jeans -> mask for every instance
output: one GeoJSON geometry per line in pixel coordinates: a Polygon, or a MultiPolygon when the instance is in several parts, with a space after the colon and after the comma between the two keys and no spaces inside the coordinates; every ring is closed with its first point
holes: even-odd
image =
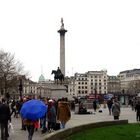
{"type": "Polygon", "coordinates": [[[63,129],[65,128],[65,123],[63,122],[61,122],[60,128],[63,129]]]}
{"type": "Polygon", "coordinates": [[[7,140],[8,135],[9,137],[8,130],[8,122],[4,122],[2,123],[1,124],[1,139],[3,140],[7,140]]]}
{"type": "Polygon", "coordinates": [[[46,122],[46,116],[44,116],[44,117],[40,119],[40,128],[42,128],[42,132],[45,133],[47,131],[46,122]]]}
{"type": "Polygon", "coordinates": [[[28,125],[27,128],[29,136],[28,134],[28,140],[32,140],[32,139],[34,132],[34,125],[28,125]]]}

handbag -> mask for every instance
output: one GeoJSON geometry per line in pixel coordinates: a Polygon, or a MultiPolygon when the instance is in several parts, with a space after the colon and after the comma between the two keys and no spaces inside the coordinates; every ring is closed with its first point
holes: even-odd
{"type": "Polygon", "coordinates": [[[8,125],[9,134],[10,133],[14,133],[14,128],[12,123],[10,122],[8,125]]]}
{"type": "Polygon", "coordinates": [[[54,130],[59,130],[60,128],[60,122],[56,122],[54,128],[54,130]]]}

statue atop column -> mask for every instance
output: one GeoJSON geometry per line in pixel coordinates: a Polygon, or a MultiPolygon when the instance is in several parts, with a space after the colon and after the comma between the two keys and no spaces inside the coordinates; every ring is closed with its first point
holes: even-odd
{"type": "Polygon", "coordinates": [[[62,19],[61,17],[61,28],[65,29],[64,28],[63,17],[62,19]]]}

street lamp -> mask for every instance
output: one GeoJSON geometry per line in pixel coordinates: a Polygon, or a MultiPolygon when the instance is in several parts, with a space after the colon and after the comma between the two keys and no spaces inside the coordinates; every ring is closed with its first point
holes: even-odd
{"type": "Polygon", "coordinates": [[[38,95],[40,99],[41,97],[41,85],[40,87],[39,85],[38,90],[39,95],[38,95]]]}
{"type": "Polygon", "coordinates": [[[19,86],[20,98],[21,100],[22,98],[22,93],[23,89],[22,80],[20,77],[19,86]]]}
{"type": "Polygon", "coordinates": [[[95,84],[94,92],[95,96],[95,100],[96,100],[97,90],[97,88],[95,84]]]}
{"type": "Polygon", "coordinates": [[[94,90],[95,92],[95,101],[96,99],[97,91],[96,87],[94,90]]]}

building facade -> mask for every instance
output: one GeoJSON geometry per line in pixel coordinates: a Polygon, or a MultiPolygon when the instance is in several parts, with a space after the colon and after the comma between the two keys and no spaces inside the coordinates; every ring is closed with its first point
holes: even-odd
{"type": "Polygon", "coordinates": [[[121,86],[120,79],[116,76],[108,76],[107,84],[108,86],[107,85],[108,93],[112,94],[116,94],[119,93],[117,94],[121,93],[121,88],[120,84],[121,86]]]}
{"type": "Polygon", "coordinates": [[[72,76],[70,81],[71,81],[69,85],[69,94],[71,94],[73,96],[80,97],[87,96],[91,94],[95,94],[95,89],[98,95],[99,94],[107,94],[107,72],[106,70],[102,70],[100,71],[89,71],[85,73],[75,73],[74,77],[73,78],[72,76]]]}
{"type": "Polygon", "coordinates": [[[132,69],[134,70],[129,70],[123,71],[119,73],[118,77],[120,80],[121,86],[120,84],[121,88],[121,91],[124,93],[128,93],[130,89],[130,86],[131,85],[132,86],[131,89],[132,88],[136,89],[135,85],[136,86],[135,82],[136,83],[140,81],[140,69],[132,69]]]}

